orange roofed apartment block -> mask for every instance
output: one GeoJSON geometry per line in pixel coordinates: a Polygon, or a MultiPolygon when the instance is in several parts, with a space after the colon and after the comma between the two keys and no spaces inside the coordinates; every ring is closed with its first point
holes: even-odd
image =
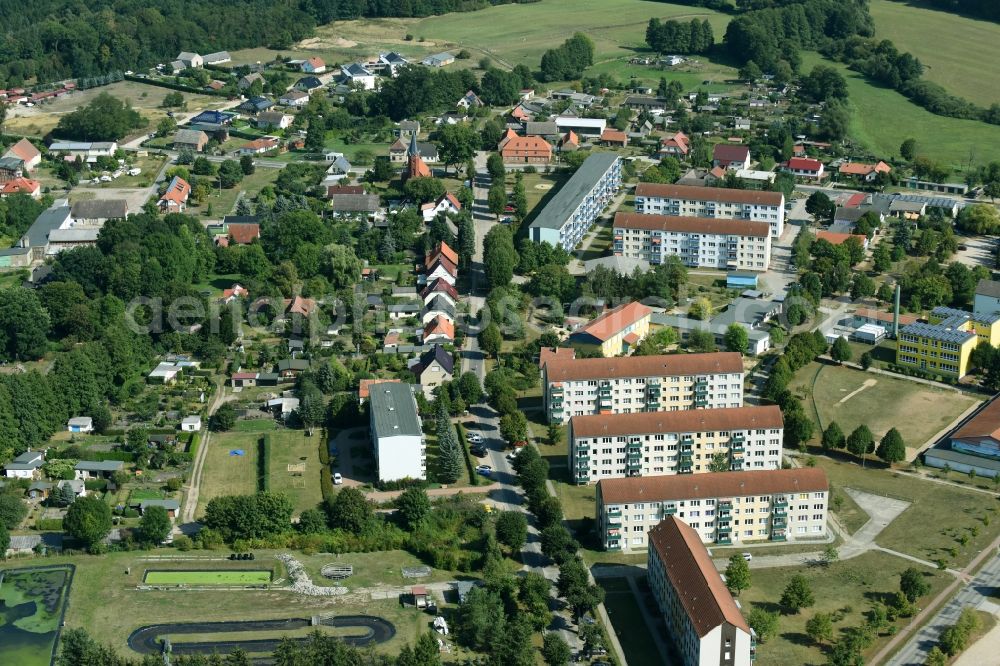
{"type": "Polygon", "coordinates": [[[521,164],[526,163],[550,163],[552,156],[552,147],[544,138],[537,136],[519,136],[513,129],[509,129],[497,146],[504,162],[521,164]]]}

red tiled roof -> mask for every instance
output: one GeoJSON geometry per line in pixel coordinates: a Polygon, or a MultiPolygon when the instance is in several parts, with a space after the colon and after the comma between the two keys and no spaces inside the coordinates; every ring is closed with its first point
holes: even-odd
{"type": "Polygon", "coordinates": [[[227,289],[223,291],[222,296],[223,300],[227,300],[233,296],[242,297],[246,297],[249,293],[247,289],[236,283],[232,288],[227,289]]]}
{"type": "Polygon", "coordinates": [[[8,195],[20,193],[32,195],[40,191],[41,183],[38,181],[21,177],[18,177],[6,182],[0,183],[0,195],[8,195]]]}
{"type": "Polygon", "coordinates": [[[233,242],[242,245],[250,244],[255,239],[260,238],[260,228],[259,224],[234,224],[229,226],[229,236],[233,242]]]}
{"type": "Polygon", "coordinates": [[[792,157],[787,162],[787,167],[794,170],[817,171],[822,167],[822,163],[818,160],[810,158],[792,157]]]}
{"type": "Polygon", "coordinates": [[[23,138],[8,148],[8,152],[12,153],[22,160],[27,163],[33,159],[40,156],[40,151],[27,139],[23,138]]]}
{"type": "Polygon", "coordinates": [[[840,174],[865,176],[873,172],[879,173],[881,172],[888,173],[891,171],[891,167],[881,160],[877,164],[857,163],[844,163],[839,168],[840,174]]]}
{"type": "Polygon", "coordinates": [[[325,62],[321,58],[317,57],[309,57],[306,62],[310,64],[313,68],[325,67],[325,62]]]}
{"type": "Polygon", "coordinates": [[[604,358],[553,359],[546,363],[546,378],[548,382],[590,380],[634,377],[650,377],[726,373],[743,373],[742,354],[735,352],[716,352],[695,354],[676,354],[638,357],[604,358]]]}
{"type": "Polygon", "coordinates": [[[630,346],[634,346],[640,339],[638,333],[632,332],[623,337],[623,341],[630,346]]]}
{"type": "Polygon", "coordinates": [[[611,128],[607,128],[602,133],[600,139],[604,141],[619,143],[627,143],[627,134],[623,131],[611,128]]]}
{"type": "Polygon", "coordinates": [[[613,227],[617,228],[683,232],[707,234],[718,234],[763,237],[770,235],[770,225],[766,222],[719,218],[706,218],[690,216],[670,216],[619,212],[615,215],[613,227]]]}
{"type": "MultiPolygon", "coordinates": [[[[860,308],[855,313],[858,318],[873,319],[880,322],[891,324],[894,318],[893,313],[874,309],[860,308]]],[[[917,316],[900,313],[899,318],[899,323],[901,326],[916,323],[918,320],[917,316]]]]}
{"type": "Polygon", "coordinates": [[[863,193],[855,193],[850,196],[846,200],[843,205],[846,208],[854,208],[859,207],[865,200],[867,196],[863,193]]]}
{"type": "Polygon", "coordinates": [[[575,358],[575,350],[571,347],[558,347],[554,348],[548,347],[541,347],[539,355],[539,360],[538,364],[539,368],[543,367],[547,362],[556,359],[571,359],[575,358]]]}
{"type": "Polygon", "coordinates": [[[317,302],[313,299],[309,298],[304,298],[300,296],[297,296],[293,299],[287,300],[286,303],[287,312],[291,314],[299,314],[307,317],[317,306],[317,302]]]}
{"type": "Polygon", "coordinates": [[[499,145],[500,152],[505,159],[518,158],[542,157],[547,159],[551,158],[552,147],[545,139],[539,136],[519,136],[510,129],[499,145]]]}
{"type": "Polygon", "coordinates": [[[260,138],[249,142],[242,147],[243,149],[260,150],[269,150],[278,147],[278,140],[273,138],[260,138]]]}
{"type": "Polygon", "coordinates": [[[186,202],[191,190],[190,183],[176,175],[159,201],[171,203],[182,204],[186,202]]]}
{"type": "Polygon", "coordinates": [[[743,145],[716,144],[713,149],[713,160],[725,162],[744,162],[750,153],[749,148],[743,145]]]}
{"type": "Polygon", "coordinates": [[[396,379],[377,379],[361,379],[359,382],[359,398],[366,399],[370,397],[370,388],[375,385],[383,383],[398,383],[402,380],[396,379]]]}
{"type": "Polygon", "coordinates": [[[437,278],[421,292],[421,297],[426,298],[431,293],[438,292],[442,292],[446,293],[456,300],[458,299],[458,293],[456,288],[451,284],[442,278],[437,278]]]}
{"type": "Polygon", "coordinates": [[[663,147],[675,147],[679,148],[682,154],[687,154],[689,150],[689,144],[690,140],[688,136],[682,132],[678,132],[670,137],[664,138],[661,143],[663,147]]]}
{"type": "Polygon", "coordinates": [[[237,380],[256,379],[258,373],[254,372],[236,372],[231,377],[232,380],[237,380]]]}
{"type": "Polygon", "coordinates": [[[748,406],[733,408],[702,409],[665,412],[646,412],[631,414],[574,416],[571,420],[571,429],[575,437],[598,437],[634,434],[682,433],[755,429],[764,428],[768,429],[783,428],[783,419],[779,406],[748,406]]]}
{"type": "MultiPolygon", "coordinates": [[[[453,264],[457,265],[458,261],[458,256],[456,251],[451,248],[448,244],[441,240],[435,250],[435,254],[439,254],[445,257],[453,264]]],[[[457,200],[453,202],[457,204],[457,200]]]]}
{"type": "Polygon", "coordinates": [[[676,516],[668,516],[649,532],[649,543],[655,554],[655,559],[664,572],[698,636],[703,637],[721,625],[729,624],[749,634],[750,628],[747,624],[697,532],[676,516]]]}
{"type": "Polygon", "coordinates": [[[449,320],[439,314],[431,321],[425,327],[423,336],[425,340],[432,335],[437,334],[443,334],[450,340],[454,340],[454,325],[449,320]]]}
{"type": "Polygon", "coordinates": [[[703,201],[717,201],[729,203],[739,203],[755,205],[781,206],[784,198],[782,192],[777,192],[680,185],[645,183],[639,183],[636,187],[636,196],[703,201]]]}
{"type": "Polygon", "coordinates": [[[327,197],[331,197],[336,194],[350,194],[354,195],[361,194],[365,194],[364,187],[361,185],[331,185],[327,187],[327,197]]]}
{"type": "Polygon", "coordinates": [[[432,171],[419,155],[414,155],[409,158],[407,173],[407,178],[432,177],[432,171]]]}
{"type": "Polygon", "coordinates": [[[578,137],[574,131],[569,130],[563,139],[563,145],[579,145],[579,141],[578,137]]]}
{"type": "Polygon", "coordinates": [[[642,319],[652,314],[652,309],[638,302],[632,302],[617,307],[607,311],[589,322],[573,333],[573,335],[586,335],[602,341],[606,341],[627,327],[633,325],[642,319]]]}

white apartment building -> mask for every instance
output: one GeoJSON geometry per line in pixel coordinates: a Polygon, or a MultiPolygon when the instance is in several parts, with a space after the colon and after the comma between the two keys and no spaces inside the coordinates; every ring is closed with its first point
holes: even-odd
{"type": "Polygon", "coordinates": [[[714,564],[711,555],[693,530],[680,520],[668,518],[652,529],[649,536],[651,547],[648,554],[648,578],[651,590],[665,621],[667,631],[684,666],[751,666],[755,658],[756,642],[754,633],[744,618],[714,564]]]}
{"type": "Polygon", "coordinates": [[[728,471],[780,469],[783,435],[783,418],[779,407],[773,405],[602,416],[575,416],[570,419],[568,465],[577,484],[597,482],[602,479],[677,474],[698,474],[710,472],[713,461],[724,462],[728,471]]]}
{"type": "Polygon", "coordinates": [[[590,228],[607,205],[611,202],[621,185],[622,160],[617,154],[609,152],[598,152],[589,156],[568,181],[564,183],[529,226],[529,236],[535,243],[548,242],[554,247],[561,247],[567,251],[572,251],[590,228]]]}
{"type": "Polygon", "coordinates": [[[677,256],[688,267],[765,271],[768,269],[771,249],[770,226],[764,222],[745,220],[628,213],[619,212],[615,215],[613,233],[615,255],[635,259],[642,259],[654,265],[663,263],[668,256],[677,256]]]}
{"type": "Polygon", "coordinates": [[[392,481],[404,479],[426,479],[426,445],[411,385],[403,383],[381,383],[369,388],[371,444],[377,468],[377,476],[380,481],[392,481]]]}
{"type": "Polygon", "coordinates": [[[675,516],[686,523],[699,534],[703,542],[727,545],[764,541],[794,541],[825,537],[829,486],[825,472],[819,468],[791,468],[787,469],[605,479],[598,482],[596,492],[598,530],[606,550],[633,551],[647,549],[647,532],[667,516],[675,516]]]}
{"type": "Polygon", "coordinates": [[[546,361],[542,369],[543,399],[549,423],[566,423],[573,416],[624,414],[742,406],[744,378],[742,356],[734,352],[603,358],[554,358],[546,361]]]}
{"type": "Polygon", "coordinates": [[[638,183],[635,193],[635,209],[637,213],[692,217],[738,219],[766,222],[770,225],[772,238],[780,237],[784,227],[784,195],[780,192],[647,183],[638,183]]]}

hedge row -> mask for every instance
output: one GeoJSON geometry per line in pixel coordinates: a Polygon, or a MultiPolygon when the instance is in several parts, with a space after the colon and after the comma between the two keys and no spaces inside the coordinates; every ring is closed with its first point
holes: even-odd
{"type": "Polygon", "coordinates": [[[198,450],[200,443],[200,432],[193,432],[190,437],[187,445],[186,452],[191,460],[196,460],[198,450]]]}
{"type": "Polygon", "coordinates": [[[271,443],[269,434],[265,434],[260,438],[259,443],[258,468],[258,490],[263,491],[269,491],[269,470],[271,443]]]}
{"type": "Polygon", "coordinates": [[[133,453],[121,450],[114,450],[110,451],[88,451],[87,456],[88,460],[97,461],[121,461],[127,463],[131,463],[135,461],[135,457],[133,453]]]}
{"type": "Polygon", "coordinates": [[[173,90],[195,94],[221,96],[226,96],[226,94],[220,91],[216,91],[209,89],[197,88],[176,83],[129,75],[125,75],[124,79],[130,81],[160,87],[167,88],[173,90]]]}
{"type": "Polygon", "coordinates": [[[62,519],[38,519],[35,523],[35,528],[39,531],[62,531],[63,528],[62,523],[63,523],[62,519]]]}
{"type": "Polygon", "coordinates": [[[103,479],[92,479],[85,481],[85,489],[89,491],[98,491],[103,492],[107,490],[108,484],[107,480],[103,479]]]}
{"type": "Polygon", "coordinates": [[[324,466],[321,470],[321,492],[324,500],[326,500],[333,496],[334,492],[334,487],[332,481],[332,475],[329,466],[324,466]]]}
{"type": "Polygon", "coordinates": [[[470,481],[470,485],[475,486],[480,484],[480,477],[476,472],[469,448],[468,435],[462,423],[455,423],[457,429],[460,442],[470,481]]]}

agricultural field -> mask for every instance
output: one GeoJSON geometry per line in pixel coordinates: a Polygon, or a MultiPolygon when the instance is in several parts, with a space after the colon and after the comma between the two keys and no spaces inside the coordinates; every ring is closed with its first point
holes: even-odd
{"type": "Polygon", "coordinates": [[[909,51],[925,65],[924,78],[944,86],[950,92],[983,106],[1000,103],[1000,71],[995,67],[983,66],[989,62],[1000,62],[1000,24],[984,20],[978,20],[953,13],[935,10],[925,6],[918,0],[903,2],[888,0],[871,0],[870,11],[874,19],[877,39],[890,39],[900,51],[909,51]]]}
{"type": "MultiPolygon", "coordinates": [[[[57,125],[60,116],[87,104],[104,91],[117,99],[127,100],[149,120],[152,127],[157,121],[165,116],[167,110],[160,108],[165,95],[173,91],[166,88],[129,81],[122,81],[105,86],[72,93],[34,107],[15,106],[10,109],[3,127],[7,133],[39,137],[46,135],[57,125]]],[[[228,101],[222,97],[183,93],[190,109],[216,109],[225,105],[228,101]]]]}
{"type": "Polygon", "coordinates": [[[850,134],[853,139],[883,158],[898,157],[900,144],[908,138],[915,138],[918,143],[918,153],[958,171],[966,170],[970,164],[977,165],[1000,159],[1000,127],[976,121],[951,118],[935,115],[914,104],[895,90],[874,85],[866,80],[864,76],[847,68],[843,64],[827,61],[814,52],[802,52],[802,71],[808,72],[817,64],[829,64],[841,71],[847,80],[851,115],[850,134]]]}
{"type": "MultiPolygon", "coordinates": [[[[882,552],[870,552],[855,558],[833,563],[827,567],[799,567],[756,569],[752,570],[752,586],[740,595],[739,600],[745,613],[756,607],[780,613],[777,635],[757,647],[758,662],[772,666],[788,666],[817,665],[826,663],[825,648],[815,644],[805,633],[805,622],[817,612],[833,613],[838,620],[834,624],[834,641],[845,629],[862,625],[874,602],[886,602],[898,589],[899,573],[913,564],[903,559],[882,552]],[[792,574],[800,574],[806,577],[815,596],[816,604],[795,614],[782,613],[777,601],[792,574]]],[[[932,590],[925,599],[933,597],[952,580],[949,574],[926,568],[920,568],[932,590]]],[[[889,640],[890,636],[884,631],[866,654],[874,654],[889,640]]],[[[904,619],[895,623],[897,630],[910,620],[904,619]]]]}
{"type": "Polygon", "coordinates": [[[855,369],[815,362],[799,370],[790,385],[792,392],[803,397],[804,407],[820,429],[826,427],[834,420],[847,435],[860,424],[866,423],[878,440],[893,426],[899,430],[908,446],[910,457],[939,432],[979,401],[975,398],[949,389],[937,388],[900,378],[861,372],[855,369]]]}

